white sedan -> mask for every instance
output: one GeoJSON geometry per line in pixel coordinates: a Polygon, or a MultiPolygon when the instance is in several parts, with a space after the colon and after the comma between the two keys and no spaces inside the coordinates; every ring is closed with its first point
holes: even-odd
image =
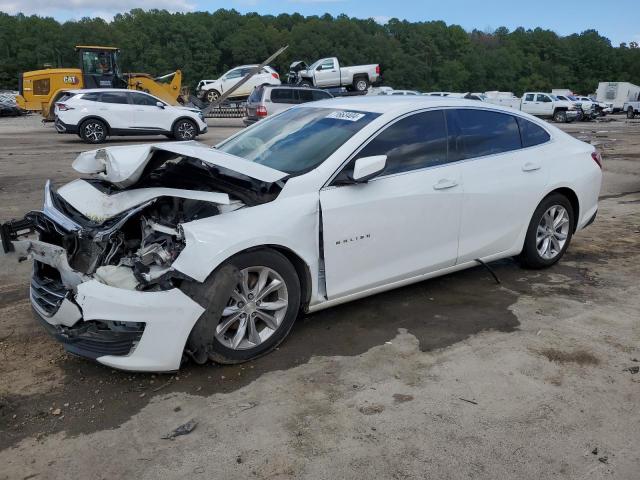
{"type": "Polygon", "coordinates": [[[594,221],[602,177],[600,156],[593,147],[530,115],[473,101],[446,98],[377,96],[341,98],[300,105],[260,122],[212,148],[195,142],[111,147],[80,154],[73,168],[96,178],[75,180],[57,190],[47,183],[44,210],[28,214],[24,220],[4,223],[1,231],[5,250],[35,259],[30,300],[41,323],[72,352],[115,368],[148,371],[176,371],[186,355],[198,362],[236,363],[251,360],[272,350],[287,336],[300,312],[312,312],[369,295],[502,258],[516,256],[525,267],[548,268],[562,258],[574,233],[594,221]],[[39,240],[23,236],[30,228],[39,231],[39,240]]]}

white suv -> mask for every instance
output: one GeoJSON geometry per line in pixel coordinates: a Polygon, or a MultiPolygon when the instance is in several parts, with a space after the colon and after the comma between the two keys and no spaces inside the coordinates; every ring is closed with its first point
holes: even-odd
{"type": "MultiPolygon", "coordinates": [[[[231,69],[219,78],[214,80],[201,80],[198,84],[196,89],[199,97],[204,99],[210,103],[215,101],[224,93],[234,86],[253,69],[259,65],[244,65],[231,69]]],[[[265,65],[262,70],[254,75],[245,83],[232,93],[231,97],[235,98],[242,97],[247,97],[253,91],[254,87],[267,84],[272,85],[280,85],[281,81],[278,73],[271,67],[265,65]]]]}
{"type": "Polygon", "coordinates": [[[160,134],[179,140],[194,140],[198,135],[207,132],[207,125],[200,110],[192,108],[173,106],[147,93],[120,89],[87,89],[67,91],[55,104],[55,127],[59,133],[75,133],[87,143],[97,144],[105,141],[108,136],[125,135],[147,135],[160,134]]]}

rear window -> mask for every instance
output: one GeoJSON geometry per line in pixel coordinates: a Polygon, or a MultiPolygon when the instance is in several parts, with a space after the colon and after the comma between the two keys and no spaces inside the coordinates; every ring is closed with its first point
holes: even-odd
{"type": "Polygon", "coordinates": [[[319,90],[314,90],[312,91],[313,95],[313,99],[314,101],[327,99],[332,98],[333,98],[333,96],[327,92],[326,92],[319,90]]]}
{"type": "Polygon", "coordinates": [[[295,94],[294,89],[275,88],[271,90],[270,98],[273,103],[285,103],[289,104],[296,103],[295,94]]]}
{"type": "Polygon", "coordinates": [[[64,102],[75,96],[75,94],[67,92],[65,92],[58,98],[57,102],[64,102]]]}
{"type": "Polygon", "coordinates": [[[528,120],[518,117],[517,121],[518,121],[523,147],[529,147],[548,142],[550,139],[549,133],[541,127],[528,120]]]}
{"type": "Polygon", "coordinates": [[[262,101],[263,91],[264,93],[264,87],[262,86],[256,86],[253,90],[248,98],[247,102],[250,103],[258,103],[262,101]]]}
{"type": "Polygon", "coordinates": [[[484,110],[465,109],[447,110],[447,118],[450,134],[453,126],[457,131],[457,138],[456,145],[461,159],[478,157],[506,152],[521,148],[520,132],[516,118],[509,114],[484,110]]]}

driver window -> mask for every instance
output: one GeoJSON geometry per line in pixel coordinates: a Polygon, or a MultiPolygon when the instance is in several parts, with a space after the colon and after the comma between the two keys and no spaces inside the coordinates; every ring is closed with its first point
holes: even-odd
{"type": "Polygon", "coordinates": [[[227,79],[239,78],[241,75],[241,69],[237,69],[229,72],[224,78],[227,79]]]}
{"type": "Polygon", "coordinates": [[[334,68],[334,64],[333,60],[328,60],[324,62],[318,67],[318,70],[330,70],[334,68]]]}
{"type": "Polygon", "coordinates": [[[378,155],[387,155],[386,167],[380,175],[390,175],[442,164],[447,162],[447,134],[443,110],[418,113],[404,118],[396,122],[381,132],[362,149],[348,164],[332,183],[342,183],[350,178],[356,159],[378,155]]]}

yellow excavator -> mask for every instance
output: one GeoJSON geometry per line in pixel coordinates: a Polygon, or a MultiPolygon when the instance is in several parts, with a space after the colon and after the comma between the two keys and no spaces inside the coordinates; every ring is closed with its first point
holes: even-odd
{"type": "Polygon", "coordinates": [[[121,73],[118,62],[119,49],[115,47],[93,46],[76,46],[76,51],[79,55],[79,62],[80,68],[46,68],[39,70],[24,72],[19,79],[19,93],[15,100],[21,109],[31,111],[40,111],[45,120],[53,120],[54,104],[66,90],[87,88],[124,88],[143,91],[151,94],[170,104],[175,105],[182,102],[183,94],[181,87],[182,79],[182,72],[178,70],[167,75],[155,78],[146,73],[121,73]]]}

